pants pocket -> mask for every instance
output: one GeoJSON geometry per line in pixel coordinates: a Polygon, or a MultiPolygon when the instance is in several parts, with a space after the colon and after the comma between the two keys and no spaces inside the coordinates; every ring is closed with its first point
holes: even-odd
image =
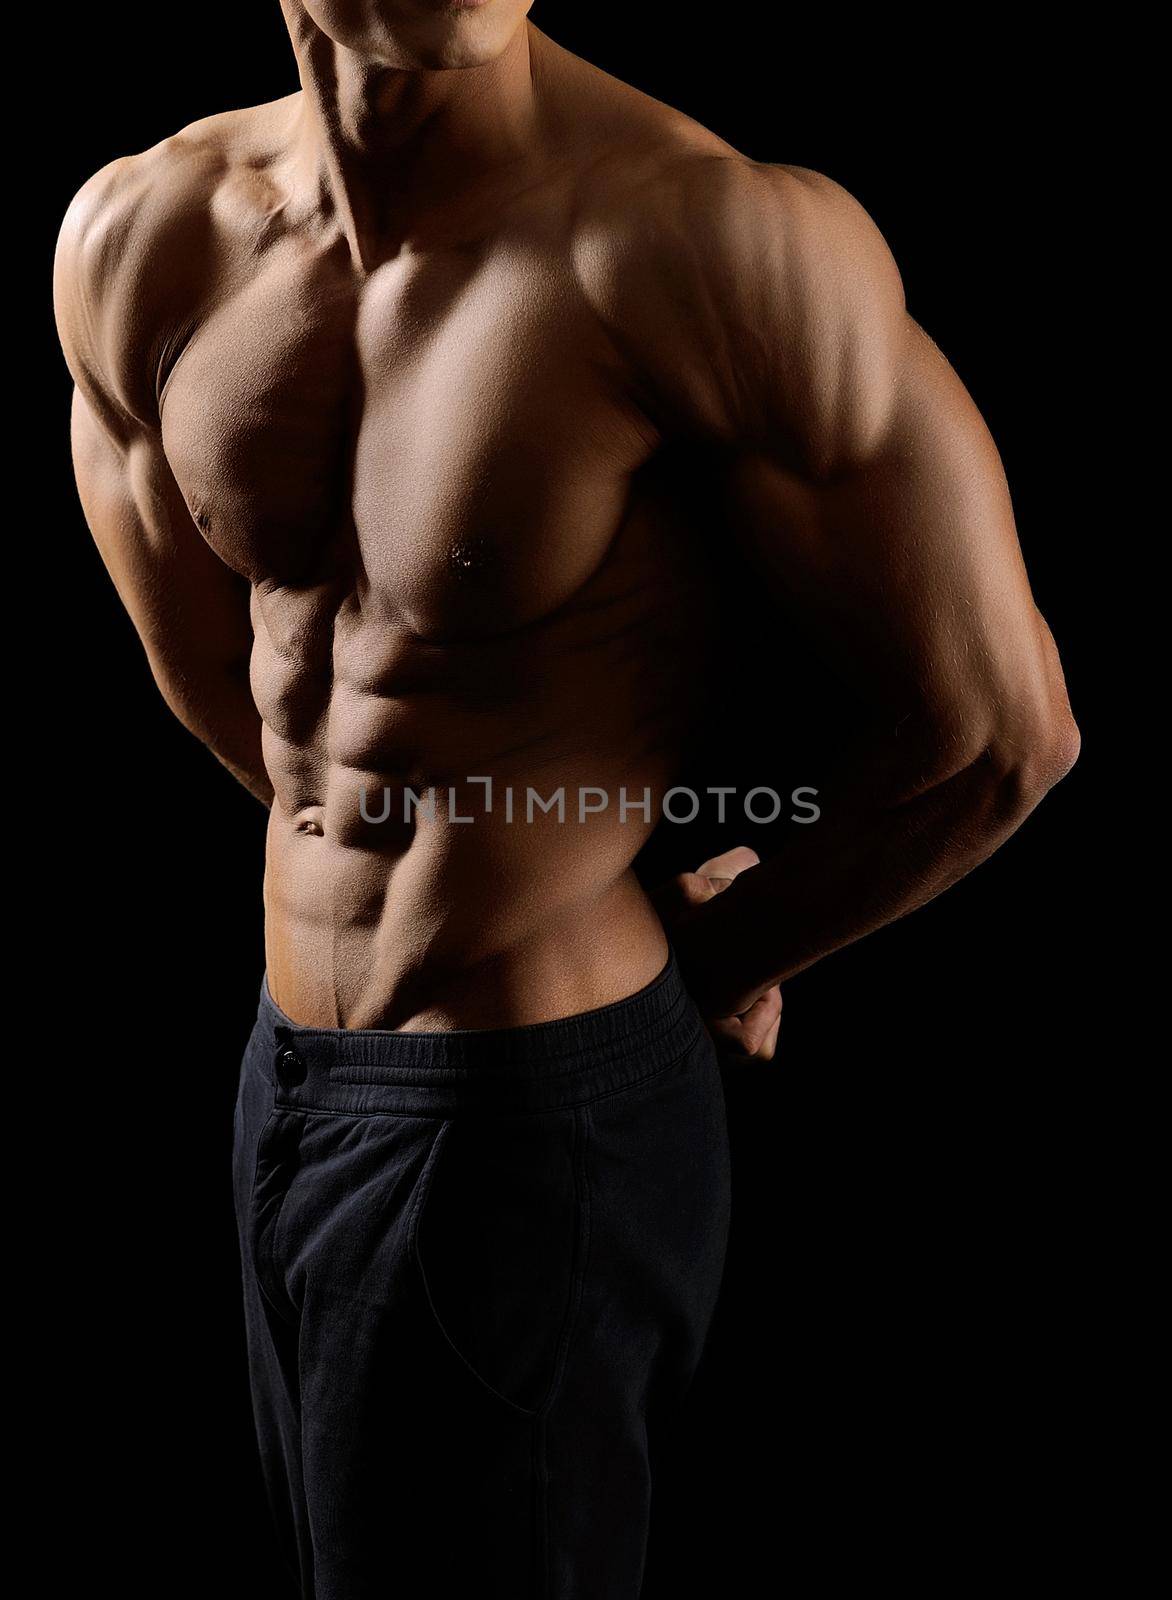
{"type": "Polygon", "coordinates": [[[513,1408],[534,1415],[553,1397],[564,1358],[584,1266],[587,1238],[587,1202],[585,1176],[586,1116],[570,1111],[543,1117],[467,1118],[444,1124],[421,1182],[409,1236],[409,1250],[436,1327],[454,1357],[481,1386],[513,1408]]]}
{"type": "Polygon", "coordinates": [[[278,1248],[278,1231],[290,1185],[298,1167],[298,1153],[305,1118],[301,1112],[272,1108],[257,1136],[253,1177],[249,1200],[247,1236],[253,1269],[258,1285],[274,1310],[287,1317],[290,1309],[280,1279],[278,1248]]]}

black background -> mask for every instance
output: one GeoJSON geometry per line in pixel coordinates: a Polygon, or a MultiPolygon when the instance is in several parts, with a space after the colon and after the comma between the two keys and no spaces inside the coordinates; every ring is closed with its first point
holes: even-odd
{"type": "MultiPolygon", "coordinates": [[[[1037,598],[1061,645],[1085,744],[1082,763],[991,863],[935,904],[794,981],[788,990],[779,1062],[725,1072],[735,1159],[735,1221],[726,1292],[693,1406],[695,1429],[664,1475],[649,1594],[671,1593],[718,1554],[727,1595],[800,1573],[799,1595],[883,1576],[934,1594],[1070,1565],[1087,1580],[1101,1552],[1085,1504],[1103,1395],[1084,1381],[1094,1355],[1093,1304],[1108,1275],[1095,1078],[1085,850],[1096,829],[1092,632],[1084,626],[1087,498],[1083,360],[1068,311],[1091,270],[1081,252],[1086,170],[1071,158],[1087,115],[1070,46],[1025,38],[994,12],[970,35],[915,36],[829,14],[824,26],[764,28],[774,8],[713,8],[700,32],[683,8],[655,8],[655,32],[632,34],[629,7],[557,7],[546,0],[533,19],[567,47],[700,119],[751,156],[817,167],[853,190],[882,227],[902,268],[911,307],[967,382],[1003,451],[1037,598]]],[[[43,1438],[47,1471],[67,1478],[78,1550],[106,1550],[122,1592],[274,1595],[245,1384],[228,1161],[234,1080],[261,973],[262,812],[166,713],[85,531],[67,460],[68,385],[44,299],[46,496],[58,625],[46,677],[47,787],[67,813],[62,854],[41,888],[56,991],[41,1016],[75,1041],[40,1180],[68,1212],[66,1267],[36,1285],[52,1382],[43,1438]]],[[[56,82],[64,135],[40,169],[46,245],[71,194],[94,169],[211,111],[267,100],[296,87],[292,59],[274,0],[263,5],[98,9],[73,19],[56,82]]],[[[752,782],[785,726],[764,716],[752,782]]]]}

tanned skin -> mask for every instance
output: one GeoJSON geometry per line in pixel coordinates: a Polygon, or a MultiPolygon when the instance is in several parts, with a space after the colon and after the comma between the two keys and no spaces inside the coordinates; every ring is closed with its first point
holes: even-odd
{"type": "Polygon", "coordinates": [[[528,22],[526,0],[283,0],[303,90],[273,104],[215,116],[101,172],[78,194],[61,232],[56,289],[60,335],[75,382],[73,453],[84,512],[169,706],[270,810],[265,895],[269,982],[278,1005],[308,1026],[434,1029],[523,1025],[607,1005],[651,981],[667,959],[663,917],[709,1025],[744,1056],[774,1053],[782,980],[926,901],[989,855],[1074,762],[1078,743],[1052,638],[1031,597],[997,450],[958,378],[906,311],[898,272],[873,223],[841,188],[810,171],[752,163],[702,127],[567,53],[528,22]],[[774,862],[737,849],[678,881],[654,909],[630,869],[655,817],[618,811],[618,792],[663,794],[694,725],[710,619],[703,566],[737,559],[772,588],[780,619],[795,613],[875,713],[825,816],[774,862]],[[654,472],[674,448],[719,478],[740,549],[712,549],[654,472]],[[504,819],[503,786],[570,793],[571,816],[504,819]],[[455,801],[402,822],[402,792],[452,785],[455,801]],[[579,823],[572,798],[583,785],[608,791],[610,808],[579,823]]]}

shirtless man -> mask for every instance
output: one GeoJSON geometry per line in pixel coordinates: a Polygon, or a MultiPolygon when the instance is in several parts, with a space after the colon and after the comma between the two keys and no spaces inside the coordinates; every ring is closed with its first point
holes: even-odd
{"type": "Polygon", "coordinates": [[[75,382],[74,459],[85,514],[169,706],[271,810],[265,874],[267,981],[244,1066],[236,1126],[236,1178],[256,1419],[273,1512],[306,1597],[479,1593],[632,1600],[640,1588],[655,1430],[695,1367],[720,1277],[727,1206],[726,1149],[711,1034],[744,1056],[770,1056],[786,977],[933,896],[993,851],[1073,762],[1078,744],[1052,639],[1031,598],[996,450],[957,377],[905,311],[898,272],[867,215],[833,183],[808,171],[755,164],[691,121],[566,53],[527,21],[528,0],[282,0],[303,87],[287,100],[209,118],[91,179],[64,222],[56,279],[60,334],[75,382]],[[630,870],[698,714],[710,629],[704,565],[731,560],[688,515],[687,473],[717,484],[745,560],[873,707],[872,729],[818,823],[772,862],[737,850],[675,884],[657,914],[630,870]],[[565,817],[524,804],[528,790],[569,796],[565,817]]]}

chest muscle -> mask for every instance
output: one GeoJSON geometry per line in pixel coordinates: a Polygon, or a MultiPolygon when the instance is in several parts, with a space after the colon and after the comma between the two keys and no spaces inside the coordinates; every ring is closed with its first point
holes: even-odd
{"type": "Polygon", "coordinates": [[[359,286],[349,275],[289,250],[269,262],[204,320],[172,375],[163,402],[164,441],[174,473],[203,535],[230,566],[264,588],[341,591],[424,633],[507,627],[533,620],[566,601],[598,565],[623,515],[631,474],[648,452],[623,398],[623,376],[606,336],[576,298],[570,277],[549,263],[475,251],[396,259],[359,286]]]}

